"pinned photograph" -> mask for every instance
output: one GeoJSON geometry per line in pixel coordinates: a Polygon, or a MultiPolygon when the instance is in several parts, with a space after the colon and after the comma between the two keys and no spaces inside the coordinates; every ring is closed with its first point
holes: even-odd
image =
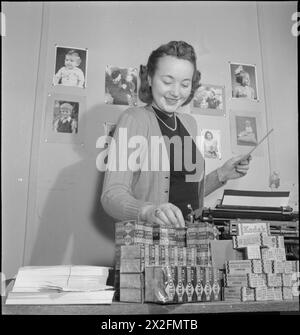
{"type": "Polygon", "coordinates": [[[53,117],[53,128],[54,132],[61,133],[78,133],[78,121],[79,107],[79,103],[77,102],[66,101],[54,100],[53,117]]]}
{"type": "Polygon", "coordinates": [[[257,143],[257,130],[256,121],[255,117],[240,116],[236,116],[236,124],[237,144],[240,145],[255,146],[257,143]]]}
{"type": "MultiPolygon", "coordinates": [[[[263,123],[261,113],[254,111],[240,111],[230,110],[230,130],[232,150],[234,154],[241,154],[248,153],[251,149],[257,145],[263,135],[262,126],[263,128],[263,123]]],[[[254,156],[262,156],[264,149],[264,144],[257,147],[252,154],[254,156]]]]}
{"type": "Polygon", "coordinates": [[[80,96],[65,94],[56,94],[49,93],[47,99],[47,103],[45,121],[45,142],[62,143],[83,143],[83,137],[85,129],[84,122],[82,121],[83,117],[82,117],[86,109],[86,99],[84,96],[80,96]]]}
{"type": "Polygon", "coordinates": [[[117,67],[107,66],[105,73],[105,104],[123,105],[136,106],[137,104],[137,68],[121,68],[117,67]]]}
{"type": "Polygon", "coordinates": [[[217,159],[221,159],[221,153],[220,130],[206,129],[202,129],[200,134],[201,138],[201,151],[204,157],[204,158],[217,159]]]}
{"type": "Polygon", "coordinates": [[[83,49],[66,47],[56,46],[56,54],[55,69],[55,73],[53,77],[53,86],[59,85],[73,87],[85,88],[87,83],[86,72],[87,74],[87,49],[83,49]]]}
{"type": "Polygon", "coordinates": [[[208,115],[225,116],[225,91],[224,86],[212,85],[204,84],[199,87],[195,93],[194,97],[191,104],[191,112],[199,114],[208,115]]]}
{"type": "Polygon", "coordinates": [[[251,100],[258,101],[257,80],[256,69],[255,65],[246,64],[234,63],[229,62],[230,66],[231,75],[232,89],[232,98],[236,98],[238,99],[242,98],[251,100]]]}

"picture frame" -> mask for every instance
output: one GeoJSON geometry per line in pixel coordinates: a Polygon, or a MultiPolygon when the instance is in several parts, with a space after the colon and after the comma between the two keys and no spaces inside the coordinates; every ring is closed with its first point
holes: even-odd
{"type": "Polygon", "coordinates": [[[60,143],[66,143],[83,144],[83,138],[85,131],[85,124],[82,120],[82,116],[86,111],[86,98],[83,96],[65,94],[49,93],[47,97],[44,139],[45,142],[60,143]]]}
{"type": "Polygon", "coordinates": [[[201,129],[200,134],[201,138],[201,142],[200,149],[202,154],[205,159],[220,159],[222,158],[221,147],[221,131],[216,129],[201,129]]]}
{"type": "MultiPolygon", "coordinates": [[[[259,141],[264,135],[262,127],[262,118],[261,113],[254,111],[236,111],[230,110],[230,132],[232,151],[235,154],[245,154],[249,152],[253,148],[254,148],[259,141]]],[[[263,145],[260,145],[253,151],[252,156],[262,156],[264,153],[263,145]]]]}
{"type": "Polygon", "coordinates": [[[191,102],[190,107],[191,105],[191,113],[198,114],[214,116],[226,116],[225,91],[225,86],[208,84],[202,84],[195,93],[194,97],[191,102]]]}
{"type": "Polygon", "coordinates": [[[233,62],[229,61],[230,72],[231,78],[231,98],[235,100],[236,99],[240,100],[240,99],[252,101],[259,102],[258,88],[257,77],[256,64],[249,64],[233,62]]]}
{"type": "Polygon", "coordinates": [[[138,73],[137,68],[130,67],[126,68],[123,68],[115,66],[107,65],[105,71],[105,97],[104,102],[107,104],[118,105],[137,106],[138,102],[138,82],[137,75],[138,73]]]}
{"type": "Polygon", "coordinates": [[[87,88],[87,77],[88,55],[88,48],[82,48],[74,47],[62,46],[55,44],[55,57],[54,72],[52,82],[52,86],[65,87],[73,87],[83,89],[87,88]]]}

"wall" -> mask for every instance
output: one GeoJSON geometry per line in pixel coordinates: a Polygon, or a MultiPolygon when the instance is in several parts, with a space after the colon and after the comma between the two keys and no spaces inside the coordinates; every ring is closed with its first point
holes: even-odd
{"type": "Polygon", "coordinates": [[[42,13],[43,7],[41,3],[34,4],[22,3],[2,3],[2,10],[6,17],[6,36],[2,36],[2,111],[1,115],[2,133],[2,260],[2,268],[7,278],[16,272],[17,268],[23,263],[24,245],[24,239],[26,228],[28,193],[30,174],[30,160],[32,147],[33,129],[33,123],[35,112],[38,67],[39,61],[40,42],[42,30],[42,13]]]}
{"type": "MultiPolygon", "coordinates": [[[[24,5],[39,11],[31,21],[29,16],[24,18],[36,35],[39,30],[34,23],[43,21],[41,41],[32,44],[36,47],[40,46],[40,60],[34,58],[29,44],[26,49],[30,62],[24,62],[22,69],[26,65],[36,77],[36,92],[35,109],[31,106],[32,117],[25,120],[33,125],[33,131],[25,134],[32,139],[32,146],[24,151],[30,171],[30,180],[26,181],[29,193],[27,204],[17,191],[12,198],[6,190],[5,205],[7,216],[5,221],[7,249],[12,240],[14,229],[22,232],[19,236],[20,243],[25,239],[24,264],[41,265],[66,263],[108,265],[113,264],[114,250],[114,235],[112,221],[104,212],[99,202],[103,177],[96,169],[95,162],[99,150],[95,145],[98,137],[104,134],[103,125],[105,121],[115,122],[125,107],[104,105],[104,71],[107,64],[125,67],[138,67],[141,63],[145,64],[149,53],[160,44],[172,40],[185,40],[195,46],[198,57],[198,64],[202,74],[202,82],[226,86],[227,115],[223,117],[195,115],[196,120],[200,128],[212,128],[221,130],[223,154],[222,161],[207,161],[208,172],[221,164],[232,156],[229,121],[230,110],[245,110],[261,112],[263,134],[268,129],[266,107],[269,100],[264,98],[264,75],[268,77],[262,60],[259,28],[268,30],[274,18],[258,16],[256,2],[235,3],[231,2],[184,2],[156,2],[138,3],[134,2],[118,3],[46,3],[40,5],[24,5]],[[86,110],[81,114],[79,123],[86,127],[81,143],[59,143],[48,140],[45,128],[48,94],[65,93],[86,97],[86,110]],[[72,47],[88,48],[88,86],[86,90],[68,89],[51,86],[54,68],[55,44],[72,47]],[[228,61],[257,64],[258,88],[261,98],[259,102],[250,102],[246,106],[240,101],[230,99],[230,75],[228,61]],[[20,200],[24,207],[17,222],[12,214],[14,207],[12,199],[20,200]]],[[[264,144],[262,156],[254,155],[248,177],[227,183],[227,188],[251,189],[267,189],[270,169],[268,144],[264,144]]],[[[21,265],[22,247],[8,262],[11,270],[21,265]]],[[[206,205],[213,205],[224,190],[220,189],[206,198],[206,205]]],[[[7,21],[15,15],[13,4],[7,5],[7,21]]],[[[292,70],[295,52],[293,48],[286,56],[286,64],[293,58],[290,66],[292,70]]],[[[285,18],[292,7],[281,6],[285,18]]],[[[291,108],[295,114],[295,95],[291,95],[291,108]]],[[[13,180],[16,170],[11,169],[5,173],[13,180]]],[[[7,113],[18,109],[6,102],[7,113]]],[[[265,55],[270,57],[270,43],[265,45],[265,55]]],[[[30,41],[34,36],[28,32],[23,39],[30,41]]],[[[22,26],[15,23],[16,29],[26,33],[22,26]]],[[[13,67],[13,56],[5,61],[13,67]]],[[[12,127],[14,119],[10,119],[5,127],[12,127]]],[[[22,90],[22,102],[29,98],[22,90]]],[[[292,155],[287,158],[293,162],[298,160],[292,155]]],[[[13,44],[6,53],[13,54],[13,44]]],[[[279,60],[274,54],[274,67],[279,60]]],[[[274,102],[280,99],[273,93],[274,102]]],[[[7,89],[7,95],[16,93],[7,89]]],[[[18,152],[16,145],[11,152],[18,152]]],[[[289,39],[287,48],[293,45],[289,39]]],[[[285,166],[286,176],[290,174],[285,166]]],[[[285,27],[279,26],[280,31],[285,27]]]]}
{"type": "Polygon", "coordinates": [[[261,47],[263,62],[263,66],[265,93],[265,99],[267,103],[267,113],[269,128],[273,127],[276,130],[270,140],[270,158],[272,171],[278,171],[281,177],[281,184],[280,188],[291,190],[292,204],[294,208],[298,208],[298,106],[297,39],[291,32],[291,28],[295,21],[291,21],[292,15],[298,10],[294,2],[263,3],[258,3],[258,13],[261,41],[261,47]]]}

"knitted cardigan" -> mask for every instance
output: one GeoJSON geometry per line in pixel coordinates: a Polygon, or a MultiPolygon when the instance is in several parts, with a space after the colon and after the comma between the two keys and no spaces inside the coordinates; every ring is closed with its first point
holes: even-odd
{"type": "MultiPolygon", "coordinates": [[[[109,168],[106,169],[101,199],[101,202],[104,209],[110,216],[118,220],[131,220],[138,219],[141,207],[148,204],[153,204],[157,205],[165,203],[169,201],[169,191],[170,173],[168,155],[164,156],[164,163],[169,167],[166,169],[161,168],[156,171],[145,171],[141,168],[129,169],[118,169],[115,171],[109,168]]],[[[150,143],[151,137],[156,136],[161,138],[162,134],[156,117],[151,105],[140,107],[135,107],[129,108],[121,115],[114,134],[114,139],[116,146],[111,145],[108,153],[109,161],[108,167],[117,166],[118,159],[122,154],[126,155],[125,159],[129,157],[129,150],[124,147],[124,143],[119,143],[119,135],[122,128],[127,130],[127,138],[129,143],[132,136],[142,136],[150,143]],[[121,146],[120,153],[115,149],[121,146]]],[[[205,166],[203,157],[201,156],[200,164],[202,173],[199,178],[199,208],[203,208],[203,197],[225,184],[220,179],[219,169],[213,171],[205,177],[205,166]]],[[[195,120],[191,115],[184,113],[177,112],[175,113],[196,143],[197,128],[195,120]]],[[[147,153],[153,161],[162,158],[162,152],[169,152],[169,148],[162,143],[162,151],[147,153]]],[[[148,148],[142,144],[139,152],[142,160],[148,148]]]]}

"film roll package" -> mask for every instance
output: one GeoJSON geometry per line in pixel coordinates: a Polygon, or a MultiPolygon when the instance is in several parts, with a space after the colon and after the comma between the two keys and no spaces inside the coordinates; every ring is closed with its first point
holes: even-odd
{"type": "Polygon", "coordinates": [[[172,267],[153,266],[155,267],[145,267],[145,301],[150,302],[163,303],[182,303],[193,302],[216,301],[221,300],[222,272],[215,268],[211,267],[203,267],[199,266],[193,267],[182,266],[172,267]]]}
{"type": "Polygon", "coordinates": [[[234,249],[243,250],[246,260],[237,260],[227,261],[224,266],[226,271],[224,293],[224,300],[235,301],[249,301],[253,300],[258,301],[300,299],[293,288],[298,284],[296,277],[299,269],[299,261],[290,261],[286,260],[286,255],[283,236],[271,236],[269,224],[261,222],[247,223],[237,222],[236,227],[237,235],[232,237],[234,249]]]}

